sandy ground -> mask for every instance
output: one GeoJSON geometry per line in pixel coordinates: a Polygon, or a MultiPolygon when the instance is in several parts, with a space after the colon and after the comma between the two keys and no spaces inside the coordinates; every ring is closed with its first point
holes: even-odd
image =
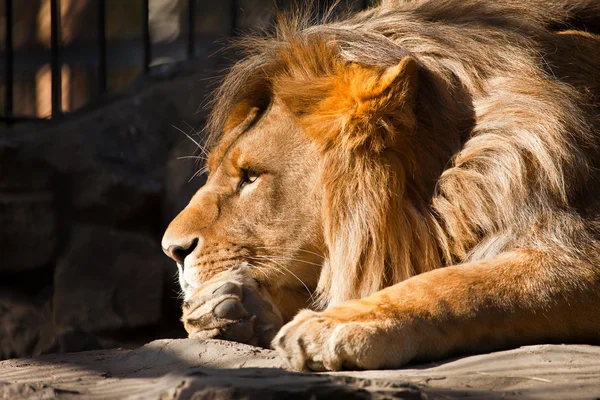
{"type": "Polygon", "coordinates": [[[0,362],[0,398],[5,399],[113,399],[277,399],[422,399],[453,398],[486,399],[600,399],[600,347],[580,345],[553,345],[529,346],[507,351],[461,358],[434,364],[414,366],[399,370],[349,372],[326,374],[303,374],[286,371],[282,361],[274,351],[218,340],[202,341],[181,339],[154,341],[134,351],[120,349],[44,356],[28,359],[16,359],[0,362]]]}

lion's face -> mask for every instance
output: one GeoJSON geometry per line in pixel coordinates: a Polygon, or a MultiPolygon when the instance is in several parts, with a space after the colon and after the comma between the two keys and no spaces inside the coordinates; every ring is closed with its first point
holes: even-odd
{"type": "Polygon", "coordinates": [[[254,277],[266,286],[300,292],[307,298],[316,285],[323,259],[322,230],[320,218],[319,165],[315,145],[303,135],[284,105],[274,102],[261,116],[255,109],[243,110],[238,121],[232,116],[229,129],[208,157],[209,176],[205,185],[193,197],[188,205],[170,224],[163,238],[162,245],[166,253],[177,261],[179,269],[179,279],[185,299],[189,298],[200,285],[220,273],[239,263],[246,262],[254,267],[254,277]]]}

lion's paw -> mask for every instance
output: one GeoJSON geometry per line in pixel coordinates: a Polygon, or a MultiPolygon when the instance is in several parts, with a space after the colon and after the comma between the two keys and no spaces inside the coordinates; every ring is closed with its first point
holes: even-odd
{"type": "Polygon", "coordinates": [[[250,267],[242,265],[235,267],[203,285],[188,301],[184,302],[182,320],[189,337],[201,339],[218,338],[243,343],[268,347],[271,340],[282,325],[282,318],[267,294],[247,272],[250,267]]]}
{"type": "Polygon", "coordinates": [[[393,332],[397,329],[390,329],[389,323],[368,318],[361,312],[357,318],[348,318],[348,313],[346,309],[342,318],[336,316],[336,310],[332,309],[324,312],[302,311],[289,323],[284,326],[273,340],[272,345],[288,363],[291,369],[302,371],[334,371],[354,369],[378,369],[386,367],[398,366],[406,363],[409,352],[405,347],[406,343],[401,336],[397,337],[393,332]]]}

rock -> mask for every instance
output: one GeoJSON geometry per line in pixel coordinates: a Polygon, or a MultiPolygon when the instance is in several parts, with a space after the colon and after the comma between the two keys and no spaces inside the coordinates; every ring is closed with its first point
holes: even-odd
{"type": "Polygon", "coordinates": [[[57,222],[55,198],[52,192],[8,194],[0,192],[0,252],[0,271],[22,271],[36,268],[50,264],[54,257],[57,244],[57,222]]]}
{"type": "Polygon", "coordinates": [[[30,355],[39,355],[55,349],[55,328],[51,316],[51,309],[48,302],[43,305],[37,304],[9,291],[4,288],[0,297],[0,360],[15,357],[22,357],[30,355]]]}
{"type": "Polygon", "coordinates": [[[16,149],[0,144],[0,255],[0,271],[20,272],[47,265],[52,261],[56,251],[58,232],[57,211],[55,183],[56,179],[55,172],[51,166],[40,160],[21,157],[17,153],[16,149]]]}
{"type": "Polygon", "coordinates": [[[53,321],[51,299],[47,299],[43,302],[30,300],[21,295],[13,293],[3,288],[0,297],[0,360],[19,357],[34,356],[51,353],[66,353],[115,347],[115,342],[108,339],[102,339],[76,328],[66,327],[61,328],[56,326],[53,321]]]}
{"type": "Polygon", "coordinates": [[[90,334],[79,329],[66,328],[57,334],[56,338],[57,352],[62,353],[81,352],[81,351],[101,349],[107,347],[102,344],[98,338],[90,334]]]}
{"type": "Polygon", "coordinates": [[[179,64],[142,78],[117,95],[108,96],[73,113],[44,122],[15,124],[3,131],[0,139],[0,292],[9,287],[21,295],[27,305],[5,309],[0,317],[0,346],[4,357],[39,354],[48,350],[36,348],[40,317],[48,307],[53,330],[48,336],[49,347],[55,351],[75,351],[117,344],[138,345],[148,339],[181,334],[180,306],[172,280],[175,267],[167,261],[158,243],[166,224],[183,206],[197,187],[187,182],[194,172],[193,160],[176,160],[177,154],[190,155],[194,150],[189,140],[175,127],[200,126],[206,115],[197,110],[206,93],[207,75],[214,75],[215,67],[223,62],[221,56],[179,64]],[[172,161],[185,167],[176,171],[173,189],[167,191],[167,164],[172,161]],[[3,332],[2,321],[10,321],[10,326],[29,326],[29,332],[16,334],[3,332]],[[39,290],[53,291],[53,298],[42,304],[32,302],[39,290]],[[175,150],[176,143],[187,142],[183,149],[175,150]]]}
{"type": "Polygon", "coordinates": [[[144,326],[154,324],[160,319],[163,284],[164,257],[159,245],[155,241],[144,235],[119,231],[99,226],[79,226],[74,229],[70,245],[57,267],[55,274],[54,321],[58,326],[78,328],[85,332],[97,332],[144,326]]]}
{"type": "Polygon", "coordinates": [[[42,384],[24,384],[0,382],[0,399],[55,399],[61,391],[42,384]]]}
{"type": "Polygon", "coordinates": [[[18,149],[5,143],[0,142],[0,192],[7,193],[18,193],[41,192],[52,191],[56,184],[56,174],[53,168],[47,163],[39,159],[24,157],[18,153],[18,149]]]}
{"type": "Polygon", "coordinates": [[[149,343],[128,353],[121,353],[120,362],[113,362],[106,366],[106,371],[113,377],[134,377],[138,378],[163,376],[171,372],[185,368],[198,367],[216,369],[261,368],[283,369],[285,365],[284,361],[272,350],[239,343],[222,340],[168,339],[161,339],[149,343]],[[140,369],[141,365],[152,366],[151,368],[140,369]]]}
{"type": "Polygon", "coordinates": [[[43,398],[42,395],[60,399],[115,399],[122,398],[147,399],[308,399],[453,399],[457,398],[484,399],[564,399],[592,399],[598,396],[600,376],[600,347],[581,345],[539,345],[439,362],[435,364],[412,366],[396,370],[370,371],[350,371],[314,374],[290,372],[283,369],[284,363],[276,352],[241,344],[217,340],[198,341],[189,339],[155,341],[134,351],[118,349],[45,356],[27,359],[17,359],[0,362],[0,398],[43,398]]]}
{"type": "Polygon", "coordinates": [[[117,225],[139,230],[158,230],[162,228],[161,207],[164,190],[165,172],[170,150],[183,135],[175,127],[189,123],[197,127],[205,115],[197,113],[197,108],[205,94],[205,70],[192,63],[181,66],[175,77],[158,81],[149,76],[132,86],[126,95],[109,99],[101,104],[78,111],[67,118],[36,125],[21,125],[11,128],[3,134],[4,145],[18,150],[20,158],[40,159],[59,173],[63,184],[60,190],[64,200],[72,207],[74,219],[109,225],[117,225]],[[154,215],[155,219],[148,219],[147,215],[154,215]]]}

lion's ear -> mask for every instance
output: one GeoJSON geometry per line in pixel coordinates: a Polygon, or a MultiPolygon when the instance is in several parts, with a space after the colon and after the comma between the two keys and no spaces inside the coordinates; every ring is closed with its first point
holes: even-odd
{"type": "Polygon", "coordinates": [[[418,65],[415,59],[409,56],[396,65],[383,70],[382,71],[360,66],[353,66],[355,70],[350,73],[350,83],[353,87],[356,104],[363,107],[355,112],[363,112],[385,112],[397,107],[400,103],[409,107],[414,107],[418,86],[418,65]]]}
{"type": "Polygon", "coordinates": [[[309,135],[326,147],[337,146],[353,149],[364,146],[368,149],[379,152],[398,143],[401,138],[411,135],[415,128],[415,108],[418,89],[418,63],[413,57],[407,56],[394,66],[383,69],[353,64],[341,67],[331,79],[329,89],[320,100],[316,102],[311,112],[302,117],[309,135]]]}

